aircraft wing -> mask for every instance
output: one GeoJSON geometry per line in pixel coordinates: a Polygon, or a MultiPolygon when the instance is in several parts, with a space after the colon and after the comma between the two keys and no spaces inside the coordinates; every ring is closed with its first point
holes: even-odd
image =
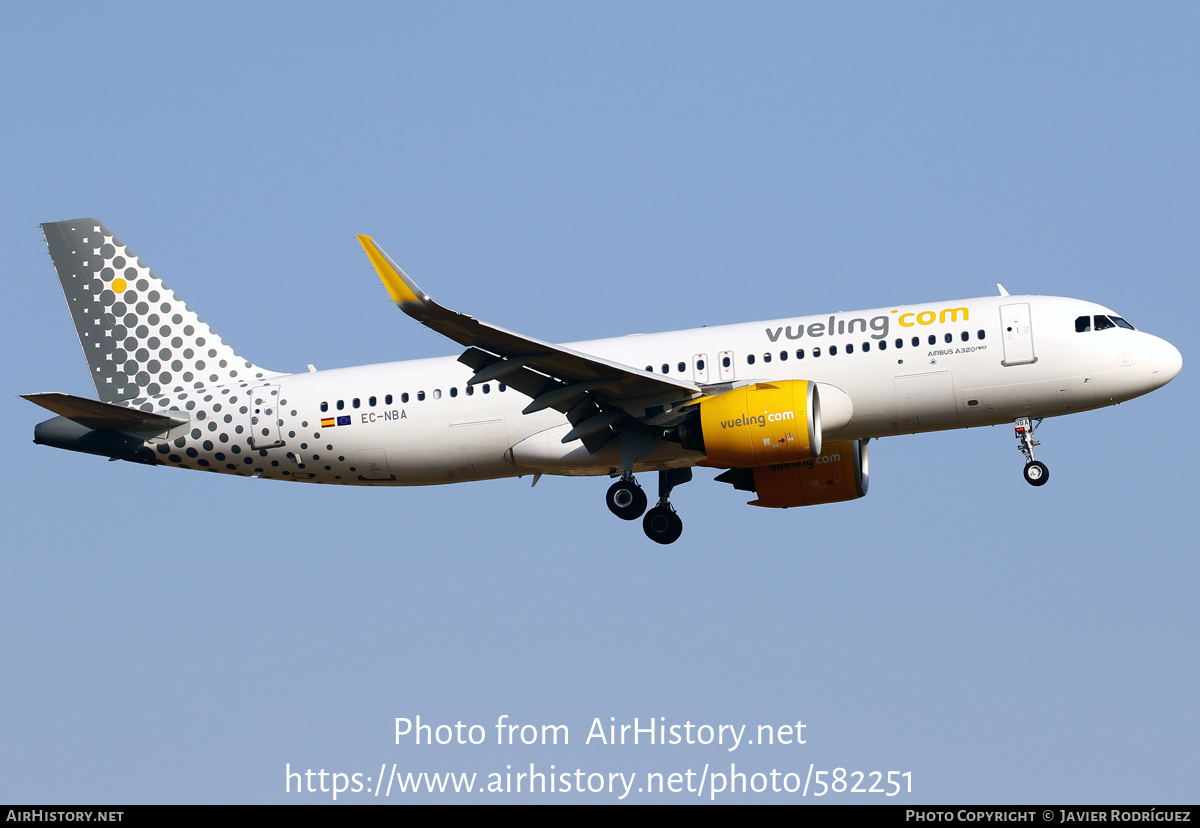
{"type": "Polygon", "coordinates": [[[611,427],[627,417],[654,424],[669,422],[679,408],[704,394],[696,383],[660,375],[511,332],[436,304],[368,235],[357,236],[393,301],[405,313],[430,328],[468,348],[458,359],[476,372],[468,385],[497,380],[532,398],[524,414],[550,407],[565,413],[574,427],[563,439],[564,443],[580,438],[592,453],[615,435],[611,427]]]}

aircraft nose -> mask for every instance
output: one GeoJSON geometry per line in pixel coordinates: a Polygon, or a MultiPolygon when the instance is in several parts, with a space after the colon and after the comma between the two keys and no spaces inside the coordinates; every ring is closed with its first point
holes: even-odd
{"type": "Polygon", "coordinates": [[[1171,381],[1180,371],[1182,367],[1182,356],[1179,350],[1172,344],[1156,337],[1148,359],[1152,378],[1159,387],[1171,381]]]}

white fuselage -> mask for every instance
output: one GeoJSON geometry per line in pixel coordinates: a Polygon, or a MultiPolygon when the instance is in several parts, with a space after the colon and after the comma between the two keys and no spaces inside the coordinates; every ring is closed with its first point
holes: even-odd
{"type": "MultiPolygon", "coordinates": [[[[573,350],[705,386],[803,378],[838,388],[845,394],[824,397],[845,409],[844,425],[825,439],[845,440],[1006,423],[1018,417],[1049,417],[1105,406],[1139,396],[1170,381],[1181,365],[1180,353],[1167,342],[1144,332],[1119,327],[1076,332],[1076,318],[1113,312],[1086,300],[1041,296],[1001,296],[958,301],[811,316],[573,343],[573,350]]],[[[578,441],[560,442],[570,427],[564,415],[550,408],[526,415],[529,398],[495,381],[467,386],[473,372],[453,356],[268,377],[262,380],[193,390],[156,398],[154,409],[188,417],[189,424],[152,443],[164,464],[270,478],[357,485],[424,485],[542,473],[577,475],[610,474],[621,469],[619,437],[592,455],[578,441]],[[256,444],[247,450],[245,432],[258,435],[256,444]]],[[[636,471],[694,465],[705,457],[668,440],[637,462],[636,471]]]]}

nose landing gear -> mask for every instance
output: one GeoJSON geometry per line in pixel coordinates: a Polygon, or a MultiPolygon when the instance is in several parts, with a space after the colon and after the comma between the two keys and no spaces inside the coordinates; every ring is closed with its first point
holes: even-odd
{"type": "Polygon", "coordinates": [[[1025,480],[1032,486],[1043,486],[1049,480],[1049,471],[1046,465],[1034,458],[1033,447],[1040,445],[1040,441],[1034,440],[1033,435],[1042,421],[1041,417],[1031,424],[1030,418],[1021,417],[1015,421],[1015,436],[1018,441],[1018,448],[1026,458],[1026,464],[1023,471],[1025,480]]]}

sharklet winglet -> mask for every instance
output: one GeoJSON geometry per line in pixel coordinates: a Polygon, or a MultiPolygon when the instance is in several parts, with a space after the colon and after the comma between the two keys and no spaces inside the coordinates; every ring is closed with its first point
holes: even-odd
{"type": "Polygon", "coordinates": [[[403,270],[368,235],[357,235],[358,239],[393,301],[399,306],[409,302],[426,302],[430,299],[403,270]]]}

